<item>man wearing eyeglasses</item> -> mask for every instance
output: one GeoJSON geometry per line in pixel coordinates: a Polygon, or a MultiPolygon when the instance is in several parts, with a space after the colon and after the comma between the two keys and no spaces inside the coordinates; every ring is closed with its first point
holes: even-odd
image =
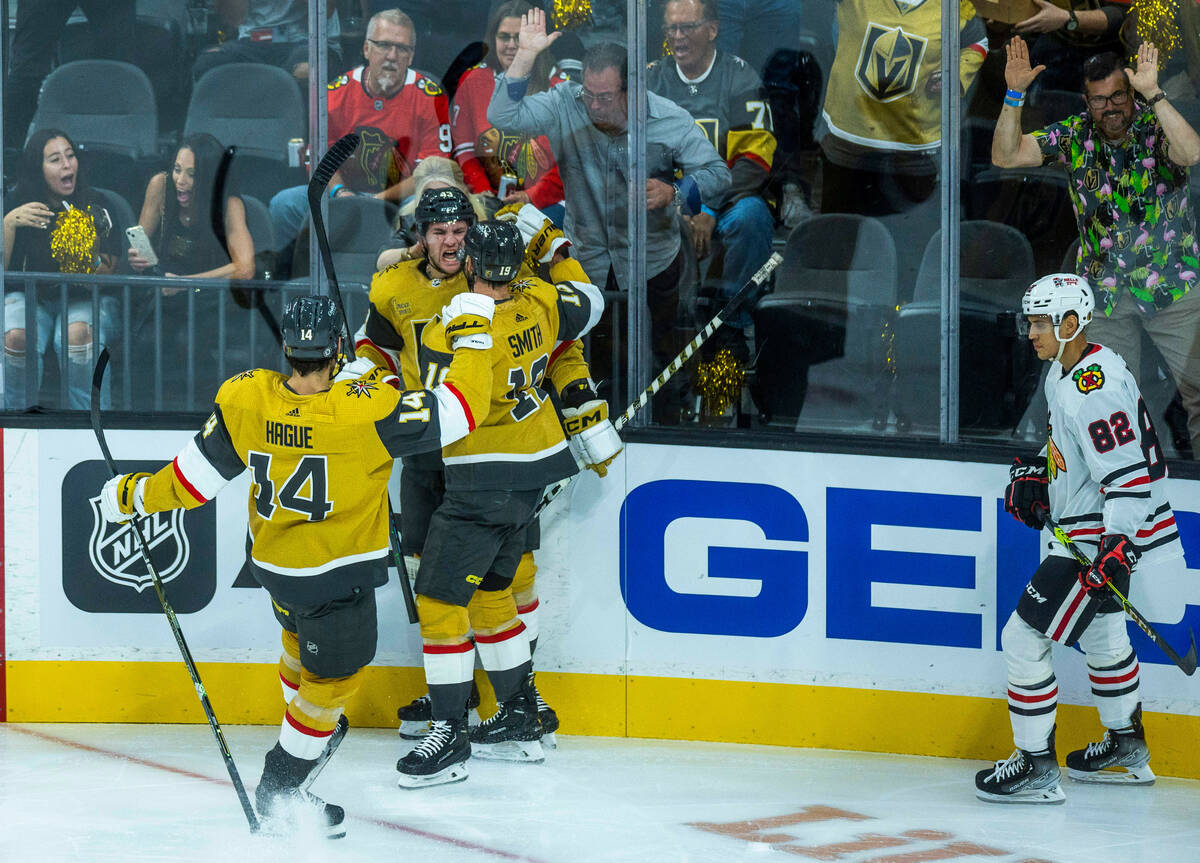
{"type": "MultiPolygon", "coordinates": [[[[528,76],[538,54],[552,45],[561,34],[546,32],[544,12],[535,8],[523,16],[518,50],[504,76],[498,79],[487,115],[494,126],[519,133],[546,135],[557,160],[565,189],[565,227],[579,261],[594,282],[610,289],[634,290],[628,274],[627,83],[626,54],[623,47],[609,43],[594,46],[585,54],[582,85],[570,81],[540,93],[526,95],[528,76]]],[[[669,100],[647,92],[646,163],[646,300],[650,315],[651,347],[656,367],[661,369],[678,351],[675,328],[682,263],[677,208],[692,216],[700,211],[702,204],[717,199],[730,184],[730,170],[687,112],[669,100]]],[[[610,380],[612,316],[606,316],[592,332],[592,370],[598,379],[610,380]]],[[[679,421],[680,391],[668,387],[655,402],[656,420],[679,421]]],[[[611,382],[606,395],[614,406],[623,407],[623,394],[611,392],[611,382]]]]}
{"type": "MultiPolygon", "coordinates": [[[[759,76],[738,56],[716,49],[718,32],[716,0],[669,0],[664,9],[664,30],[671,56],[651,63],[647,73],[647,89],[671,100],[688,111],[728,164],[733,179],[728,190],[702,205],[701,212],[690,219],[692,238],[697,258],[704,259],[714,248],[714,238],[724,249],[724,260],[718,284],[722,306],[770,255],[775,222],[764,196],[776,147],[770,104],[765,100],[759,76]]],[[[731,330],[744,330],[752,322],[747,308],[729,323],[731,330]]],[[[735,353],[746,359],[749,352],[744,338],[737,338],[732,346],[735,353]]]]}
{"type": "MultiPolygon", "coordinates": [[[[1028,89],[1045,67],[1030,65],[1028,47],[1019,36],[1007,45],[1006,81],[1008,89],[992,142],[992,163],[999,167],[1059,166],[1066,171],[1081,242],[1075,269],[1098,289],[1096,318],[1089,331],[1094,340],[1121,355],[1140,384],[1142,333],[1148,334],[1170,368],[1186,413],[1193,457],[1200,457],[1200,296],[1194,289],[1200,270],[1200,253],[1189,195],[1188,168],[1200,161],[1200,137],[1170,102],[1158,82],[1158,50],[1151,42],[1140,45],[1135,69],[1125,69],[1116,54],[1099,54],[1084,63],[1083,112],[1029,134],[1021,134],[1021,109],[1028,89]]],[[[1162,417],[1165,404],[1152,405],[1154,417],[1162,417]]]]}
{"type": "MultiPolygon", "coordinates": [[[[429,156],[450,156],[451,146],[447,99],[439,83],[410,66],[416,47],[415,30],[411,17],[397,9],[380,11],[370,19],[362,50],[366,63],[351,70],[328,86],[328,136],[330,143],[351,132],[358,132],[363,138],[358,148],[329,181],[330,198],[367,194],[398,205],[413,194],[412,172],[417,163],[429,156]]],[[[293,242],[309,216],[305,186],[283,189],[271,199],[270,208],[277,248],[282,249],[293,242]]]]}

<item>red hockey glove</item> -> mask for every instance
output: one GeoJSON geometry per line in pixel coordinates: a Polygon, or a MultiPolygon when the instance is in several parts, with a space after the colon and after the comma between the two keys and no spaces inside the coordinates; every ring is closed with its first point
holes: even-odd
{"type": "Polygon", "coordinates": [[[1014,458],[1010,471],[1010,482],[1005,493],[1005,509],[1015,518],[1029,527],[1039,530],[1044,526],[1044,517],[1049,511],[1048,478],[1046,458],[1039,456],[1014,458]]]}
{"type": "Polygon", "coordinates": [[[1079,572],[1079,579],[1084,588],[1090,592],[1101,592],[1113,579],[1128,579],[1138,559],[1138,555],[1128,538],[1122,534],[1107,534],[1102,537],[1099,550],[1092,566],[1079,572]]]}

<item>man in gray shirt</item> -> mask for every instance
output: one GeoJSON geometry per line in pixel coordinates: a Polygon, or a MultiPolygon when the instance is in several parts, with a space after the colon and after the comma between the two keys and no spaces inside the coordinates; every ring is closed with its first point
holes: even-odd
{"type": "MultiPolygon", "coordinates": [[[[565,228],[580,262],[592,281],[609,289],[629,290],[627,211],[627,65],[625,49],[610,42],[594,46],[585,54],[582,84],[569,82],[526,97],[527,77],[537,55],[559,38],[559,33],[546,34],[544,13],[536,8],[523,16],[518,50],[505,75],[498,79],[487,117],[499,129],[522,134],[542,134],[548,137],[565,186],[565,228]]],[[[703,200],[711,200],[727,188],[731,178],[727,166],[688,113],[670,101],[647,92],[646,164],[647,172],[646,298],[651,320],[651,344],[657,371],[678,352],[675,330],[681,263],[681,244],[676,212],[679,207],[688,215],[699,213],[703,200]]],[[[609,377],[611,320],[608,315],[592,332],[592,369],[597,376],[609,377]]],[[[679,404],[657,404],[659,421],[676,420],[679,404]]]]}

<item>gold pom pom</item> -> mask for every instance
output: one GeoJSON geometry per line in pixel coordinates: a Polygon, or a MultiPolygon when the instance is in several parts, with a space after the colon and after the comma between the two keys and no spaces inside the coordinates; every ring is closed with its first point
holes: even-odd
{"type": "Polygon", "coordinates": [[[72,208],[56,215],[55,224],[50,236],[50,249],[52,257],[58,265],[59,272],[68,273],[94,273],[96,268],[95,246],[97,234],[93,217],[88,210],[72,208]]]}
{"type": "Polygon", "coordinates": [[[590,0],[554,0],[552,9],[553,27],[559,30],[571,29],[581,26],[590,22],[592,14],[592,6],[590,0]]]}
{"type": "Polygon", "coordinates": [[[700,362],[697,368],[695,389],[702,398],[702,409],[709,417],[722,415],[733,404],[739,399],[745,377],[745,373],[733,355],[729,348],[721,348],[711,362],[700,362]]]}
{"type": "MultiPolygon", "coordinates": [[[[1130,16],[1136,23],[1136,32],[1139,42],[1152,42],[1158,49],[1159,55],[1158,67],[1161,71],[1181,44],[1179,21],[1179,4],[1174,0],[1134,0],[1130,16]]],[[[1130,59],[1131,65],[1136,69],[1137,61],[1137,54],[1135,50],[1130,59]]]]}

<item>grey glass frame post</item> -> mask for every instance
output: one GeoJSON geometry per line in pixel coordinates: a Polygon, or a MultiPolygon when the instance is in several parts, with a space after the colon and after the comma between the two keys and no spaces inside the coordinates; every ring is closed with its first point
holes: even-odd
{"type": "MultiPolygon", "coordinates": [[[[627,7],[627,50],[628,54],[627,115],[627,175],[629,179],[627,226],[629,265],[628,303],[626,323],[628,365],[625,402],[633,402],[648,378],[647,359],[644,342],[648,318],[646,248],[644,241],[647,223],[646,202],[646,126],[647,118],[645,74],[647,59],[646,35],[647,9],[646,0],[629,0],[627,7]]],[[[644,411],[630,421],[632,425],[645,425],[650,411],[644,411]]]]}
{"type": "Polygon", "coordinates": [[[940,390],[939,440],[944,443],[957,443],[959,439],[960,294],[959,289],[960,255],[960,183],[961,155],[959,149],[962,110],[958,69],[960,18],[958,3],[943,1],[941,12],[941,36],[942,44],[941,67],[941,144],[940,153],[941,191],[941,265],[940,390]]]}
{"type": "MultiPolygon", "coordinates": [[[[325,83],[328,77],[326,0],[308,0],[309,27],[308,32],[308,87],[310,166],[315,166],[328,147],[328,115],[325,83]]],[[[316,233],[310,230],[309,237],[309,271],[313,293],[328,293],[329,288],[322,265],[316,233]]],[[[328,214],[328,200],[326,196],[321,197],[322,216],[328,214]]]]}

